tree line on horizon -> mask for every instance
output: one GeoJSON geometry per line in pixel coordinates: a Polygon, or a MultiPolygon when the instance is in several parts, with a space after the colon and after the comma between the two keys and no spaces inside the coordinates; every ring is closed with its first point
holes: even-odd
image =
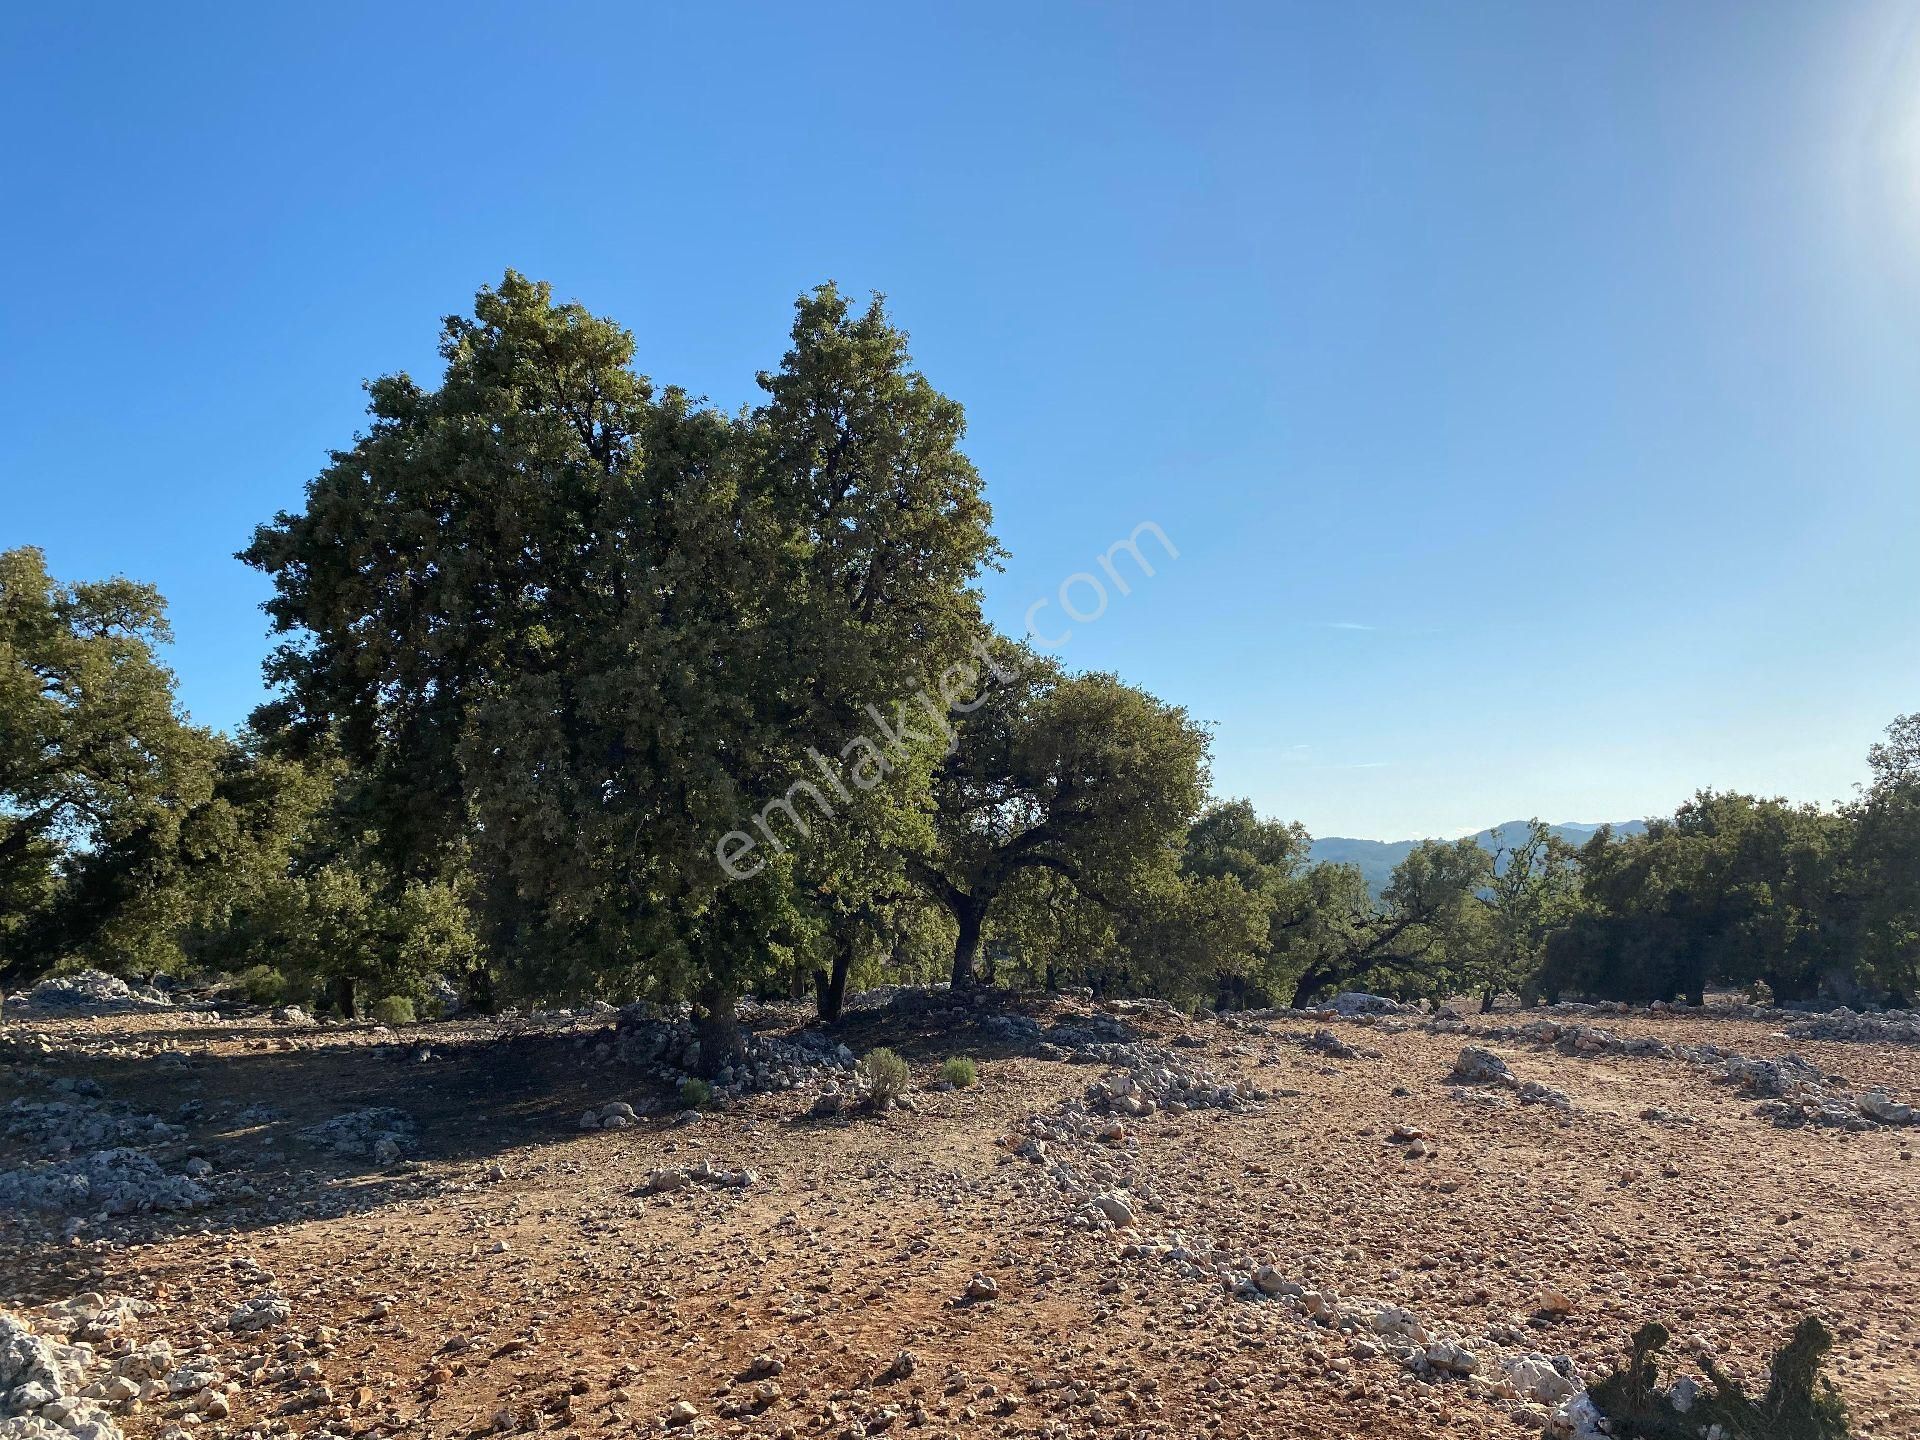
{"type": "Polygon", "coordinates": [[[443,327],[438,388],[395,374],[369,384],[369,425],[308,485],[304,508],[263,523],[240,558],[272,579],[270,698],[234,736],[191,724],[156,649],[169,638],[161,596],[132,580],[58,582],[32,546],[0,552],[0,990],[65,966],[249,976],[258,994],[321,1001],[342,1015],[449,980],[475,1005],[595,998],[692,1001],[724,1054],[739,994],[815,994],[823,1018],[836,1018],[849,986],[887,980],[1061,986],[1230,1007],[1298,1004],[1343,987],[1419,996],[1699,998],[1709,984],[1763,985],[1783,1000],[1829,993],[1904,1000],[1920,980],[1920,714],[1895,720],[1856,799],[1828,808],[1707,791],[1639,834],[1570,846],[1537,822],[1496,854],[1469,840],[1416,845],[1376,899],[1355,866],[1311,863],[1307,831],[1209,794],[1209,733],[1185,712],[1110,674],[1075,672],[986,626],[975,582],[1000,556],[980,475],[962,453],[963,411],[920,375],[879,300],[856,306],[829,284],[800,298],[781,365],[758,376],[761,402],[728,414],[636,371],[630,333],[512,272],[443,327]],[[823,755],[909,688],[943,697],[915,723],[823,755]]]}

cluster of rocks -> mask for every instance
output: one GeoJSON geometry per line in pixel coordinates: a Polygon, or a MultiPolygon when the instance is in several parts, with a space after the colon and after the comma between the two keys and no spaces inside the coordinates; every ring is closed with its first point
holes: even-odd
{"type": "Polygon", "coordinates": [[[857,1068],[840,1079],[829,1083],[813,1100],[806,1113],[810,1119],[831,1119],[872,1102],[871,1088],[866,1077],[857,1068]]]}
{"type": "Polygon", "coordinates": [[[16,1097],[0,1115],[0,1136],[26,1144],[44,1158],[63,1158],[78,1151],[163,1144],[183,1138],[185,1130],[153,1116],[110,1107],[77,1093],[72,1100],[30,1101],[16,1097]]]}
{"type": "Polygon", "coordinates": [[[284,1296],[271,1290],[242,1303],[229,1314],[226,1325],[229,1330],[236,1333],[251,1334],[285,1324],[291,1317],[291,1306],[284,1296]]]}
{"type": "Polygon", "coordinates": [[[341,1155],[371,1159],[376,1165],[391,1165],[418,1149],[419,1141],[418,1129],[411,1117],[392,1107],[371,1107],[339,1115],[298,1132],[299,1138],[309,1143],[328,1148],[341,1155]]]}
{"type": "Polygon", "coordinates": [[[134,1013],[173,1008],[173,1001],[163,992],[151,986],[131,985],[124,979],[91,969],[42,980],[24,993],[6,999],[5,1014],[10,1018],[57,1018],[134,1013]]]}
{"type": "Polygon", "coordinates": [[[1909,1125],[1916,1121],[1916,1107],[1878,1088],[1854,1092],[1841,1077],[1830,1075],[1791,1052],[1777,1059],[1755,1058],[1719,1045],[1676,1045],[1652,1036],[1623,1036],[1601,1027],[1543,1019],[1481,1033],[1552,1046],[1569,1055],[1620,1055],[1675,1060],[1695,1065],[1761,1100],[1755,1112],[1782,1127],[1807,1125],[1856,1130],[1909,1125]]]}
{"type": "Polygon", "coordinates": [[[1366,1052],[1347,1042],[1330,1030],[1322,1028],[1304,1036],[1286,1036],[1304,1048],[1330,1058],[1344,1060],[1361,1058],[1364,1052],[1377,1058],[1379,1051],[1366,1052]]]}
{"type": "Polygon", "coordinates": [[[1850,1090],[1839,1080],[1791,1053],[1777,1060],[1753,1059],[1732,1052],[1719,1061],[1716,1073],[1748,1094],[1763,1097],[1755,1112],[1783,1128],[1806,1124],[1854,1130],[1914,1124],[1915,1109],[1878,1087],[1857,1093],[1850,1090]]]}
{"type": "Polygon", "coordinates": [[[46,1083],[58,1098],[39,1100],[15,1097],[0,1114],[0,1136],[15,1143],[29,1157],[15,1167],[0,1171],[0,1210],[72,1216],[114,1216],[193,1210],[212,1203],[214,1195],[200,1182],[213,1168],[202,1158],[189,1157],[175,1174],[161,1163],[168,1149],[186,1139],[184,1127],[106,1100],[97,1081],[69,1076],[49,1081],[36,1067],[22,1066],[12,1072],[17,1080],[46,1083]],[[160,1157],[146,1152],[160,1148],[160,1157]]]}
{"type": "Polygon", "coordinates": [[[1393,1000],[1387,997],[1361,992],[1348,992],[1338,993],[1328,1007],[1344,1018],[1363,1016],[1416,1015],[1422,1014],[1420,1006],[1393,1000]]]}
{"type": "MultiPolygon", "coordinates": [[[[751,1094],[791,1090],[842,1077],[856,1065],[852,1051],[814,1030],[783,1036],[746,1031],[741,1036],[741,1055],[710,1078],[715,1099],[724,1102],[751,1094]]],[[[702,1043],[690,1018],[667,1018],[652,1006],[631,1006],[622,1012],[609,1048],[614,1059],[649,1071],[671,1087],[702,1075],[702,1043]]]]}
{"type": "Polygon", "coordinates": [[[1136,1214],[1161,1208],[1150,1182],[1135,1178],[1122,1153],[1135,1141],[1126,1124],[1159,1113],[1174,1115],[1201,1109],[1249,1111],[1269,1098],[1265,1091],[1191,1063],[1164,1046],[1142,1043],[1101,1047],[1122,1065],[1087,1086],[1082,1101],[1069,1101],[1050,1113],[1029,1115],[1019,1131],[1000,1142],[1015,1156],[1041,1168],[1057,1188],[1079,1204],[1069,1223],[1080,1229],[1109,1229],[1133,1225],[1136,1214]]]}
{"type": "Polygon", "coordinates": [[[28,1315],[0,1311],[0,1436],[7,1440],[118,1440],[121,1432],[115,1417],[170,1392],[164,1377],[173,1367],[171,1349],[163,1339],[140,1346],[128,1332],[152,1307],[143,1303],[88,1293],[28,1315]]]}
{"type": "MultiPolygon", "coordinates": [[[[32,1162],[0,1173],[0,1210],[117,1217],[153,1212],[194,1210],[213,1203],[214,1195],[192,1174],[170,1174],[153,1157],[132,1148],[114,1147],[63,1160],[32,1162]]],[[[205,1161],[188,1161],[188,1166],[205,1174],[205,1161]]]]}
{"type": "MultiPolygon", "coordinates": [[[[1118,1250],[1119,1258],[1149,1260],[1168,1265],[1184,1280],[1218,1286],[1240,1302],[1276,1305],[1304,1324],[1343,1338],[1354,1360],[1389,1358],[1426,1385],[1464,1383],[1476,1396],[1500,1404],[1516,1420],[1557,1436],[1597,1437],[1597,1419],[1574,1361],[1564,1355],[1548,1357],[1531,1348],[1517,1326],[1471,1338],[1435,1331],[1404,1307],[1367,1300],[1346,1300],[1330,1288],[1312,1288],[1288,1278],[1276,1264],[1177,1232],[1162,1236],[1133,1235],[1118,1250]]],[[[1118,1229],[1129,1229],[1135,1216],[1126,1195],[1096,1195],[1090,1203],[1118,1229]]]]}
{"type": "Polygon", "coordinates": [[[758,1182],[758,1173],[750,1168],[730,1169],[714,1166],[709,1159],[703,1158],[697,1165],[686,1167],[665,1167],[651,1170],[639,1191],[644,1194],[667,1194],[698,1185],[722,1189],[745,1189],[758,1182]]]}
{"type": "Polygon", "coordinates": [[[615,1130],[629,1128],[638,1122],[638,1112],[630,1102],[616,1100],[585,1110],[579,1118],[578,1128],[585,1130],[615,1130]]]}
{"type": "Polygon", "coordinates": [[[1197,1109],[1245,1110],[1269,1099],[1266,1092],[1234,1077],[1225,1076],[1185,1059],[1169,1048],[1148,1042],[1087,1046],[1084,1053],[1121,1067],[1086,1087],[1085,1106],[1093,1114],[1139,1118],[1161,1111],[1178,1114],[1197,1109]]]}
{"type": "Polygon", "coordinates": [[[1470,1094],[1458,1093],[1467,1086],[1488,1086],[1511,1092],[1523,1104],[1542,1104],[1565,1113],[1572,1113],[1574,1106],[1566,1094],[1537,1081],[1520,1079],[1500,1056],[1482,1047],[1470,1046],[1462,1050],[1448,1078],[1455,1085],[1457,1098],[1471,1098],[1470,1094]]]}
{"type": "Polygon", "coordinates": [[[1920,1044],[1920,1012],[1909,1010],[1863,1013],[1842,1007],[1829,1013],[1790,1022],[1784,1027],[1787,1034],[1796,1039],[1866,1043],[1899,1043],[1920,1044]]]}

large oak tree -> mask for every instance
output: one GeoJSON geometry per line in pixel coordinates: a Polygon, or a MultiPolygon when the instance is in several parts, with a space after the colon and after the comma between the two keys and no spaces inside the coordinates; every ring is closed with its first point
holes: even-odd
{"type": "Polygon", "coordinates": [[[373,426],[311,484],[305,509],[261,528],[245,557],[273,576],[281,720],[296,733],[333,736],[374,787],[396,870],[428,874],[447,850],[470,845],[495,941],[552,989],[606,984],[699,995],[724,1040],[737,988],[776,967],[776,938],[795,928],[806,845],[828,845],[859,807],[815,807],[734,875],[716,862],[715,842],[801,782],[820,783],[811,750],[835,753],[873,705],[940,674],[979,627],[971,579],[995,554],[978,474],[959,450],[963,412],[919,375],[878,301],[858,308],[828,285],[800,299],[782,365],[760,376],[761,404],[727,415],[637,372],[631,334],[512,273],[444,327],[445,376],[435,390],[396,375],[371,386],[373,426]]]}

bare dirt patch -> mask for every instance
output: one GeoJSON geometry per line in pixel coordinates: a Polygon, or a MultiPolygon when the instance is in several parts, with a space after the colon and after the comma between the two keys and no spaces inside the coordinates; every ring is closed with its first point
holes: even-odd
{"type": "MultiPolygon", "coordinates": [[[[1064,1435],[1479,1436],[1536,1429],[1552,1406],[1517,1391],[1505,1362],[1531,1351],[1596,1375],[1651,1318],[1739,1373],[1755,1374],[1802,1314],[1820,1314],[1839,1336],[1833,1373],[1864,1435],[1919,1435],[1920,1191],[1910,1127],[1781,1128],[1755,1112],[1756,1099],[1685,1059],[1564,1053],[1550,1045],[1437,1031],[1421,1023],[1297,1018],[1190,1023],[1153,1008],[1117,1016],[1077,1002],[1027,1005],[1025,1018],[898,1006],[856,1012],[832,1034],[858,1052],[884,1042],[915,1062],[914,1110],[808,1118],[817,1083],[755,1096],[688,1124],[655,1074],[619,1060],[607,1017],[464,1023],[386,1031],[140,1014],[8,1025],[0,1107],[64,1100],[177,1128],[135,1152],[209,1192],[207,1204],[117,1215],[20,1210],[0,1217],[0,1305],[16,1311],[90,1292],[152,1305],[99,1355],[164,1338],[183,1380],[115,1413],[127,1434],[615,1433],[1064,1435]],[[1021,1153],[1036,1117],[1057,1124],[1139,1042],[1240,1086],[1237,1101],[1088,1116],[1084,1137],[1021,1153]],[[405,1116],[406,1143],[354,1153],[301,1133],[363,1110],[405,1116]],[[1448,1078],[1469,1042],[1566,1099],[1564,1107],[1448,1078]],[[962,1051],[980,1059],[977,1086],[931,1091],[939,1060],[962,1051]],[[752,1184],[657,1187],[660,1171],[755,1171],[752,1184]],[[618,1100],[634,1107],[633,1124],[582,1131],[580,1114],[618,1100]],[[1471,1376],[1423,1358],[1428,1342],[1472,1355],[1471,1376]],[[1392,1313],[1403,1310],[1427,1338],[1418,1367],[1392,1313]],[[1120,1195],[1127,1224],[1088,1206],[1097,1194],[1120,1195]]],[[[1595,1020],[1616,1032],[1773,1058],[1792,1052],[1857,1087],[1920,1094],[1920,1047],[1790,1039],[1767,1022],[1642,1013],[1595,1020]]],[[[0,1168],[57,1164],[58,1136],[0,1138],[0,1168]]]]}

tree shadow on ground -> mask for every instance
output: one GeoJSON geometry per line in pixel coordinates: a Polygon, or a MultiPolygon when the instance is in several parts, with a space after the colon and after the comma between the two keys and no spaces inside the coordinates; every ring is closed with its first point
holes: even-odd
{"type": "MultiPolygon", "coordinates": [[[[640,1111],[639,1133],[670,1129],[678,1106],[672,1088],[645,1069],[614,1059],[612,1022],[548,1025],[466,1021],[375,1030],[180,1025],[144,1028],[133,1038],[104,1029],[69,1029],[55,1052],[0,1071],[0,1101],[66,1098],[47,1083],[62,1076],[96,1081],[110,1105],[186,1126],[184,1139],[148,1149],[169,1174],[194,1157],[210,1161],[217,1204],[201,1209],[83,1220],[80,1239],[149,1244],[189,1235],[240,1235],[291,1223],[361,1214],[485,1180],[489,1166],[506,1152],[558,1146],[578,1138],[581,1112],[620,1099],[640,1111]],[[417,1126],[418,1144],[411,1157],[388,1167],[304,1141],[298,1132],[349,1112],[378,1107],[400,1110],[417,1126]],[[163,1053],[170,1046],[190,1053],[184,1063],[163,1053]],[[218,1053],[193,1053],[215,1039],[224,1046],[218,1053]]],[[[1043,998],[990,992],[983,996],[857,1009],[819,1031],[858,1054],[884,1044],[923,1067],[959,1053],[989,1062],[1032,1052],[1043,998]]],[[[2,1300],[65,1294],[84,1286],[93,1265],[87,1245],[66,1243],[64,1215],[0,1216],[0,1269],[8,1273],[2,1300]]],[[[25,1147],[0,1139],[0,1170],[37,1157],[25,1147]]],[[[795,1094],[802,1115],[809,1098],[795,1094]]]]}

